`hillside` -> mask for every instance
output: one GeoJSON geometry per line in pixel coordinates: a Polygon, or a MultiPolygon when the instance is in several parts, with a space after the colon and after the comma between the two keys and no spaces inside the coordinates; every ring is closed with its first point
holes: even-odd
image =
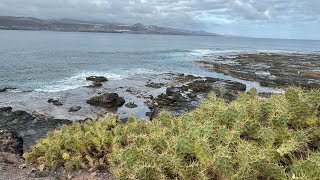
{"type": "Polygon", "coordinates": [[[114,23],[101,23],[84,21],[67,19],[55,20],[46,20],[38,19],[30,17],[20,17],[4,16],[0,16],[0,30],[34,30],[38,31],[42,30],[49,31],[75,32],[90,32],[113,33],[124,33],[147,34],[156,34],[179,35],[186,35],[209,36],[217,36],[217,34],[205,32],[206,31],[194,31],[179,29],[165,27],[153,26],[154,25],[146,26],[139,23],[131,25],[126,24],[114,23]]]}

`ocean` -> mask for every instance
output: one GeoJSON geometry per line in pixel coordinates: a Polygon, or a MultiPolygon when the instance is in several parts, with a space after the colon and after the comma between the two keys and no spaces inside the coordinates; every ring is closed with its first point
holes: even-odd
{"type": "Polygon", "coordinates": [[[42,31],[0,31],[0,88],[10,87],[17,88],[0,94],[0,107],[7,106],[12,106],[14,110],[35,111],[39,113],[61,119],[80,120],[87,117],[92,118],[106,109],[87,105],[86,100],[98,94],[106,92],[114,92],[126,98],[126,102],[133,102],[139,106],[133,109],[122,107],[116,111],[123,119],[134,113],[140,118],[147,118],[146,112],[150,111],[146,105],[146,101],[151,95],[156,96],[164,92],[166,88],[152,89],[145,87],[147,82],[162,82],[168,79],[167,73],[181,73],[207,77],[211,77],[240,82],[247,85],[247,90],[254,86],[261,92],[281,92],[281,89],[262,87],[259,83],[242,80],[219,73],[206,71],[200,67],[196,61],[210,59],[223,55],[243,53],[272,52],[277,53],[320,53],[320,41],[298,40],[260,39],[238,37],[161,35],[105,33],[58,32],[42,31]],[[94,89],[86,88],[90,83],[85,78],[92,75],[106,76],[109,80],[102,88],[94,89]],[[61,107],[56,107],[46,101],[50,98],[61,99],[65,104],[61,107]],[[75,113],[68,112],[68,108],[82,106],[81,110],[75,113]]]}
{"type": "Polygon", "coordinates": [[[102,75],[114,80],[120,80],[138,74],[155,74],[167,72],[175,72],[205,76],[211,76],[226,79],[234,79],[217,73],[209,73],[199,68],[193,61],[200,60],[209,55],[222,55],[228,53],[253,52],[292,52],[307,53],[320,51],[320,41],[294,40],[260,39],[233,37],[186,36],[168,35],[123,34],[62,32],[36,31],[0,31],[0,87],[14,87],[20,89],[38,91],[51,92],[69,90],[89,84],[84,78],[91,75],[102,75]]]}

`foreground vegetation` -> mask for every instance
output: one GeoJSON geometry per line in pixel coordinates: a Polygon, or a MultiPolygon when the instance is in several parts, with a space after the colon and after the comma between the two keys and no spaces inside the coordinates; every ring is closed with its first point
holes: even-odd
{"type": "Polygon", "coordinates": [[[262,99],[256,96],[256,92],[253,88],[248,94],[241,94],[238,99],[229,104],[225,103],[223,99],[218,98],[213,94],[208,97],[198,109],[179,117],[172,117],[166,113],[162,113],[160,117],[151,122],[143,120],[137,120],[132,116],[126,124],[119,122],[116,116],[109,116],[97,121],[88,122],[84,124],[75,123],[71,126],[65,126],[60,129],[49,133],[47,138],[41,140],[33,147],[31,152],[23,155],[29,163],[37,164],[40,169],[52,169],[63,167],[71,171],[78,169],[108,169],[116,178],[123,179],[320,179],[320,90],[305,91],[298,88],[287,88],[285,95],[275,95],[267,99],[262,99]]]}

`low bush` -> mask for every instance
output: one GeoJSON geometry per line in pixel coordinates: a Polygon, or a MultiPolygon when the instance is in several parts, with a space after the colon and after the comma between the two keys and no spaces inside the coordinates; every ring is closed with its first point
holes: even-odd
{"type": "Polygon", "coordinates": [[[108,116],[98,121],[81,124],[77,123],[49,133],[47,138],[41,140],[32,148],[31,152],[24,154],[25,159],[30,163],[36,164],[42,169],[46,168],[51,169],[63,167],[71,171],[79,169],[102,169],[109,170],[116,178],[123,179],[235,179],[320,179],[320,90],[305,91],[299,88],[287,88],[285,95],[274,95],[266,100],[256,96],[256,91],[252,90],[247,94],[241,94],[238,99],[228,104],[223,100],[212,94],[202,104],[198,109],[179,117],[173,117],[166,113],[161,113],[159,117],[152,121],[138,120],[133,116],[124,124],[118,121],[117,116],[108,116]]]}

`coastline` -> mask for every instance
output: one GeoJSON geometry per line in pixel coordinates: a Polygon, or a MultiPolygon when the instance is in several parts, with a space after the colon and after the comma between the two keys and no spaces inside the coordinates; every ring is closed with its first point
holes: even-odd
{"type": "MultiPolygon", "coordinates": [[[[10,127],[15,128],[9,128],[5,126],[0,127],[17,132],[25,140],[24,147],[26,151],[40,138],[45,137],[48,132],[65,124],[69,124],[73,121],[85,121],[94,118],[107,112],[118,114],[120,118],[125,122],[132,112],[139,117],[147,120],[156,117],[159,112],[165,110],[170,112],[176,116],[183,114],[198,107],[202,100],[206,98],[209,92],[214,91],[219,96],[223,90],[224,99],[229,102],[235,99],[238,92],[244,92],[248,89],[245,84],[233,81],[208,77],[194,76],[189,74],[169,73],[164,73],[156,76],[136,75],[120,80],[110,80],[101,84],[103,86],[93,87],[81,87],[71,90],[59,92],[36,92],[34,91],[20,92],[15,89],[8,89],[0,93],[2,99],[1,106],[12,106],[14,109],[2,109],[0,113],[7,118],[6,124],[11,121],[10,127]],[[109,109],[104,107],[92,106],[86,103],[89,98],[101,95],[106,92],[113,92],[124,98],[126,102],[124,106],[109,109]],[[48,102],[50,98],[60,100],[62,105],[55,105],[48,102]],[[74,112],[68,112],[70,108],[80,106],[81,108],[74,112]],[[15,99],[12,104],[2,102],[9,99],[15,99]],[[130,103],[137,106],[130,107],[130,103]],[[17,123],[22,123],[18,127],[17,123]]],[[[201,63],[207,65],[215,61],[204,61],[196,63],[201,63]]],[[[232,75],[245,80],[257,80],[234,75],[232,75]]],[[[276,84],[272,87],[285,87],[281,84],[276,84]]],[[[271,92],[263,92],[262,90],[261,95],[267,95],[271,92]]],[[[229,56],[224,58],[225,62],[229,62],[229,56]]],[[[274,89],[275,93],[279,93],[279,89],[274,89]]],[[[212,71],[207,66],[205,70],[212,71]]],[[[298,85],[305,85],[298,83],[302,81],[297,81],[298,85]]],[[[220,72],[225,72],[222,68],[220,72]]],[[[207,56],[203,58],[211,58],[207,56]]],[[[231,60],[235,60],[232,56],[231,60]]],[[[212,70],[218,71],[216,68],[212,70]]],[[[22,161],[17,161],[21,164],[22,161]]]]}

